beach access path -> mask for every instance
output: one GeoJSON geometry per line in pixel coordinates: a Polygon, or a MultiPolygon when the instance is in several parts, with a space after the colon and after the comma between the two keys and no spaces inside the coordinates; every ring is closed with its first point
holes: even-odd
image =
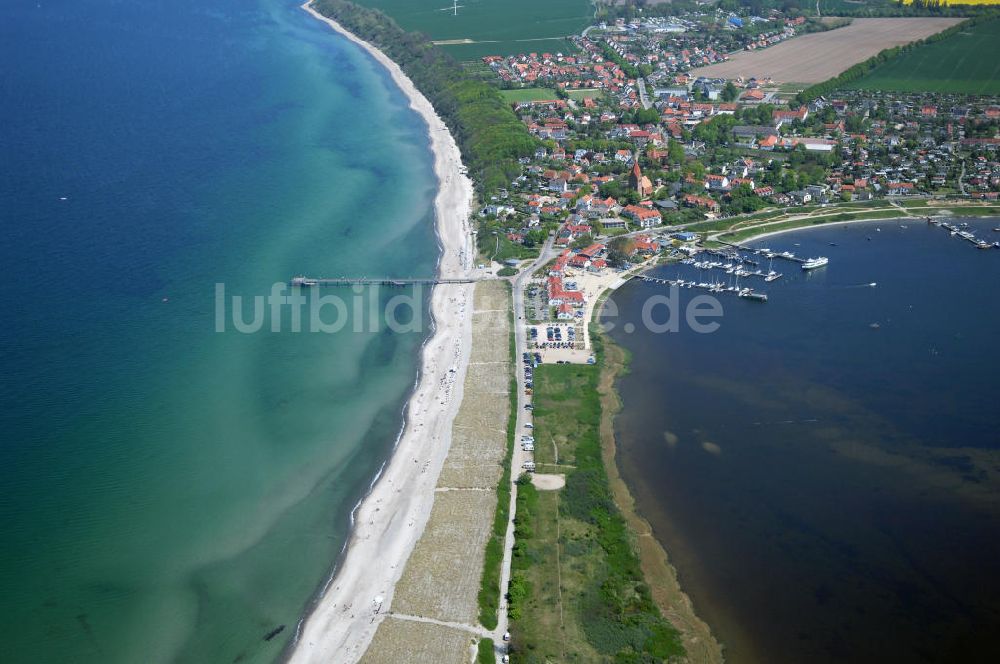
{"type": "MultiPolygon", "coordinates": [[[[293,662],[356,662],[367,648],[378,626],[377,617],[391,606],[394,590],[406,563],[429,518],[434,500],[436,482],[451,443],[452,424],[459,407],[470,354],[473,284],[436,285],[431,293],[430,311],[435,330],[423,347],[418,380],[405,412],[405,423],[392,456],[354,514],[354,527],[339,566],[320,595],[310,615],[299,626],[289,659],[293,662]]],[[[473,196],[472,182],[463,175],[460,151],[449,131],[428,101],[395,63],[373,46],[351,34],[336,22],[318,13],[307,3],[301,8],[365,50],[390,73],[393,80],[427,124],[439,187],[435,200],[436,229],[441,251],[437,274],[444,279],[475,276],[472,271],[473,247],[469,217],[473,196]]],[[[411,623],[418,629],[427,626],[423,623],[411,623]]]]}

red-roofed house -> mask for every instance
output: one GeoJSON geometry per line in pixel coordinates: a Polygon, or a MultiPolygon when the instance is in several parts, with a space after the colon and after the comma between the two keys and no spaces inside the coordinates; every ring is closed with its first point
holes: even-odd
{"type": "Polygon", "coordinates": [[[658,211],[645,207],[634,205],[629,205],[623,210],[623,214],[631,218],[643,228],[649,228],[658,225],[662,222],[662,217],[658,211]]]}
{"type": "Polygon", "coordinates": [[[804,105],[795,111],[787,110],[774,110],[772,113],[772,119],[775,126],[778,127],[785,123],[790,123],[796,120],[803,121],[808,117],[808,110],[804,105]]]}
{"type": "Polygon", "coordinates": [[[720,208],[719,204],[714,200],[708,197],[703,197],[689,194],[684,196],[684,203],[689,206],[694,207],[699,207],[707,209],[713,212],[719,212],[720,208]]]}

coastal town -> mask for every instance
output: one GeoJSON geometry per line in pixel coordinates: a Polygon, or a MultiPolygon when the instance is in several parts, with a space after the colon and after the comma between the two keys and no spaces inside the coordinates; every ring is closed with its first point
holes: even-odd
{"type": "Polygon", "coordinates": [[[689,257],[709,234],[740,222],[846,210],[934,209],[958,201],[996,203],[1000,194],[1000,105],[996,97],[925,93],[895,93],[843,90],[802,103],[771,80],[705,78],[690,70],[726,60],[730,51],[766,49],[804,32],[836,29],[840,23],[824,24],[772,10],[764,17],[715,9],[687,15],[600,23],[572,39],[573,53],[543,52],[483,57],[523,125],[542,143],[532,156],[520,159],[522,174],[494,194],[478,213],[480,253],[499,264],[499,274],[513,274],[521,261],[535,258],[549,236],[560,253],[529,287],[529,320],[540,325],[531,332],[530,343],[542,359],[549,355],[568,361],[590,360],[587,327],[595,297],[634,265],[689,257]],[[519,99],[526,88],[552,97],[519,99]]]}
{"type": "Polygon", "coordinates": [[[38,2],[5,5],[0,177],[7,314],[2,343],[3,664],[265,663],[314,664],[992,664],[1000,663],[1000,436],[1000,0],[298,0],[294,2],[38,2]]]}
{"type": "MultiPolygon", "coordinates": [[[[466,385],[446,455],[427,467],[442,474],[423,507],[426,531],[367,539],[356,551],[413,546],[407,563],[377,588],[354,574],[352,595],[336,587],[305,633],[327,650],[299,649],[299,660],[347,643],[363,663],[393,660],[419,649],[419,661],[492,662],[569,661],[567,649],[592,662],[642,654],[652,661],[723,661],[723,645],[691,606],[659,544],[635,551],[626,534],[648,529],[613,463],[615,396],[610,388],[626,361],[595,324],[609,295],[635,278],[655,288],[687,288],[766,307],[769,285],[800,272],[823,271],[829,259],[746,243],[763,234],[828,223],[897,219],[940,227],[973,249],[1000,250],[995,237],[974,233],[953,214],[984,216],[1000,212],[1000,97],[986,94],[882,90],[810,79],[797,84],[778,74],[724,76],[701,71],[728,65],[740,54],[766,53],[850,28],[854,19],[822,17],[772,8],[729,7],[719,4],[643,16],[608,16],[551,48],[483,55],[461,66],[491,105],[481,114],[504,120],[496,133],[445,115],[445,124],[458,123],[463,167],[476,186],[465,272],[433,280],[436,289],[454,288],[463,312],[473,314],[471,363],[457,349],[443,405],[453,409],[452,386],[466,385]],[[379,599],[336,628],[337,601],[351,606],[367,592],[379,599]],[[589,574],[616,565],[597,590],[589,574]],[[587,505],[615,504],[598,518],[587,505]],[[677,265],[676,279],[653,268],[677,265]],[[503,159],[494,159],[482,146],[490,142],[503,159]],[[481,367],[508,363],[510,374],[481,367]],[[580,607],[563,598],[563,592],[582,598],[580,607]],[[652,589],[642,579],[651,573],[658,581],[652,589]],[[337,633],[337,642],[323,636],[323,627],[337,633]]],[[[958,19],[926,18],[902,43],[936,35],[958,24],[958,19]]],[[[447,84],[420,90],[446,108],[456,102],[447,84]]],[[[380,518],[367,501],[360,512],[371,519],[364,532],[377,531],[380,518]]],[[[391,51],[396,43],[373,33],[378,45],[391,51]]]]}

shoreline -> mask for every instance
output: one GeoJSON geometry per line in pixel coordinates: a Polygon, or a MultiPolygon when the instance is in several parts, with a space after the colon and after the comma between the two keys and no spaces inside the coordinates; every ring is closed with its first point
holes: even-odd
{"type": "MultiPolygon", "coordinates": [[[[672,565],[668,552],[652,530],[652,526],[639,511],[629,486],[620,472],[617,462],[619,451],[613,422],[624,405],[617,389],[618,380],[628,371],[631,356],[626,349],[613,341],[608,333],[601,331],[598,334],[603,354],[598,382],[598,394],[602,405],[600,427],[601,451],[613,499],[635,541],[644,582],[649,586],[652,598],[664,616],[680,634],[687,653],[687,660],[701,664],[721,664],[725,661],[724,648],[708,623],[699,616],[690,597],[681,585],[676,568],[672,565]]],[[[598,320],[602,309],[612,291],[608,289],[595,306],[594,321],[598,320]]]]}
{"type": "MultiPolygon", "coordinates": [[[[309,612],[300,622],[288,651],[287,662],[355,662],[364,654],[384,616],[390,611],[395,586],[430,516],[435,486],[451,442],[451,425],[459,407],[471,348],[472,284],[433,286],[430,302],[431,333],[422,346],[420,367],[413,389],[404,408],[404,421],[392,453],[372,480],[369,491],[351,512],[351,531],[338,563],[315,600],[309,612]]],[[[463,174],[460,150],[441,118],[397,64],[371,44],[355,36],[334,20],[321,14],[307,2],[300,8],[366,51],[383,68],[426,124],[439,187],[434,200],[436,237],[439,249],[437,275],[442,278],[468,277],[473,256],[469,218],[473,197],[472,182],[463,174]]]]}
{"type": "MultiPolygon", "coordinates": [[[[945,221],[956,224],[963,220],[969,222],[969,230],[979,235],[985,231],[988,236],[989,226],[994,226],[994,230],[998,230],[996,220],[1000,218],[1000,211],[993,211],[988,215],[968,215],[958,211],[950,214],[933,214],[940,209],[930,208],[919,208],[918,210],[902,211],[890,217],[859,219],[841,220],[819,224],[810,223],[809,220],[801,220],[804,225],[774,230],[770,230],[765,227],[759,228],[760,233],[738,240],[740,244],[751,245],[770,236],[779,236],[786,233],[819,227],[824,227],[830,230],[837,230],[839,224],[852,224],[865,222],[873,225],[866,229],[860,228],[842,228],[852,240],[842,240],[833,237],[813,238],[811,244],[813,250],[826,244],[827,239],[835,240],[841,247],[841,251],[846,251],[852,253],[859,248],[856,243],[853,247],[848,242],[861,242],[857,244],[865,245],[864,237],[869,231],[874,231],[874,227],[881,225],[885,226],[881,235],[885,236],[888,230],[893,237],[893,245],[896,237],[905,236],[914,237],[914,232],[922,238],[926,236],[933,240],[937,240],[937,233],[942,234],[941,243],[949,245],[941,247],[933,246],[928,249],[928,253],[932,256],[938,255],[943,251],[951,251],[950,245],[955,244],[969,246],[954,240],[949,240],[947,231],[932,226],[925,221],[929,216],[932,220],[945,221]],[[910,231],[902,231],[896,230],[901,222],[904,227],[909,226],[910,231]]],[[[740,649],[742,656],[755,656],[760,654],[756,643],[745,636],[753,632],[743,632],[744,625],[740,623],[740,614],[735,614],[713,610],[711,615],[703,615],[707,619],[712,620],[712,627],[714,631],[717,638],[726,638],[728,646],[740,649]],[[749,646],[753,646],[758,650],[753,650],[749,646]],[[726,628],[725,632],[720,630],[726,628]]],[[[641,472],[636,478],[635,488],[645,484],[648,490],[642,493],[646,494],[645,501],[653,500],[650,504],[650,517],[656,517],[655,522],[664,527],[665,532],[669,530],[674,515],[669,501],[665,501],[662,494],[658,496],[655,490],[659,481],[662,485],[663,477],[651,473],[648,478],[649,482],[640,482],[639,478],[643,476],[641,472]]],[[[700,562],[697,566],[700,570],[699,576],[712,579],[712,584],[699,584],[701,588],[689,587],[695,598],[700,598],[706,609],[723,607],[727,606],[724,583],[721,587],[721,595],[715,587],[719,572],[710,565],[706,566],[700,562]]],[[[604,342],[606,347],[609,367],[614,367],[615,351],[622,352],[628,354],[631,344],[618,345],[608,334],[603,334],[604,342]]],[[[644,549],[646,537],[651,537],[658,542],[656,534],[644,529],[633,528],[640,551],[644,549]]],[[[615,497],[619,507],[626,516],[626,520],[630,522],[630,516],[626,508],[626,504],[630,507],[637,508],[634,499],[628,495],[628,486],[626,482],[626,491],[624,500],[619,503],[617,494],[615,497]]],[[[636,303],[642,302],[642,297],[636,297],[630,308],[623,305],[619,316],[625,315],[626,311],[637,311],[636,303]]],[[[612,455],[612,462],[608,463],[609,475],[612,474],[613,460],[615,453],[613,446],[616,442],[613,437],[610,441],[611,449],[606,449],[606,455],[612,455]]],[[[649,447],[656,450],[655,435],[658,430],[668,427],[660,426],[647,426],[647,430],[651,428],[653,432],[649,447]]],[[[785,240],[785,248],[790,248],[790,239],[801,240],[804,247],[808,236],[803,235],[798,238],[792,237],[785,240]]],[[[611,398],[621,400],[617,390],[618,380],[616,379],[613,384],[611,398]]],[[[643,386],[647,384],[651,376],[655,379],[656,373],[642,376],[641,381],[636,385],[643,386]]],[[[990,254],[990,251],[977,252],[975,248],[968,249],[972,259],[976,258],[975,254],[980,253],[990,254]]],[[[636,513],[643,524],[648,527],[648,521],[644,519],[640,510],[636,509],[636,513]]],[[[908,254],[907,249],[913,249],[908,245],[904,245],[898,249],[903,252],[904,259],[908,254]]],[[[681,537],[682,545],[687,538],[683,538],[684,533],[679,531],[674,533],[674,539],[681,537]]],[[[655,577],[650,577],[647,572],[647,579],[655,592],[655,577]]],[[[859,272],[863,269],[854,265],[850,267],[859,272]]],[[[646,353],[654,346],[643,346],[646,353]]],[[[730,351],[738,352],[739,348],[735,345],[730,351]]],[[[623,342],[628,341],[625,335],[620,335],[623,342]]],[[[663,365],[656,365],[656,369],[662,371],[663,365]]],[[[696,510],[695,514],[699,519],[703,516],[696,510]]],[[[662,344],[658,347],[662,350],[668,347],[662,344]]],[[[746,603],[752,608],[753,604],[751,596],[751,601],[746,603]]],[[[602,438],[606,435],[602,425],[602,438]]],[[[615,479],[612,475],[612,484],[614,489],[615,479]]],[[[881,290],[882,280],[880,277],[879,284],[881,290]]],[[[718,538],[712,543],[718,545],[718,538]]],[[[673,346],[672,342],[666,341],[668,345],[673,346]]],[[[637,468],[643,468],[642,464],[638,464],[637,468]]],[[[663,560],[664,564],[669,564],[668,560],[663,560]]],[[[847,282],[854,283],[849,277],[847,282]]],[[[754,246],[765,246],[759,243],[754,246]]],[[[766,245],[775,248],[774,244],[766,245]]],[[[726,441],[718,441],[724,445],[726,441]]],[[[724,550],[725,540],[722,540],[724,550]]],[[[821,249],[818,253],[825,253],[821,249]]],[[[630,362],[626,361],[626,368],[630,362]]],[[[614,437],[614,430],[610,433],[614,437]]],[[[697,554],[703,553],[695,550],[697,554]]],[[[875,232],[869,234],[875,236],[875,232]]],[[[883,243],[889,241],[883,239],[883,243]]],[[[780,248],[775,250],[781,252],[780,248]]],[[[873,244],[878,244],[878,240],[873,244]]],[[[618,322],[619,327],[622,322],[618,322]]],[[[996,253],[995,249],[992,253],[996,253]]]]}
{"type": "MultiPolygon", "coordinates": [[[[680,633],[690,661],[709,664],[722,664],[725,660],[725,647],[709,624],[698,615],[691,598],[681,585],[678,574],[663,543],[657,538],[650,523],[639,510],[630,487],[620,472],[617,461],[619,451],[613,422],[624,405],[617,388],[618,381],[627,372],[630,359],[629,350],[617,344],[606,332],[597,332],[598,342],[603,347],[598,392],[602,405],[600,428],[601,451],[613,499],[635,541],[644,580],[649,586],[653,600],[663,615],[680,633]]],[[[819,227],[829,228],[839,224],[917,219],[923,221],[927,215],[914,216],[899,209],[899,216],[869,219],[854,219],[814,224],[807,218],[801,219],[802,225],[772,230],[761,227],[761,232],[738,241],[743,244],[790,232],[819,227]]],[[[596,294],[591,322],[598,321],[605,304],[617,287],[607,286],[596,294]]],[[[643,275],[662,265],[658,261],[636,271],[633,275],[643,275]]],[[[716,240],[727,232],[707,235],[706,240],[716,240]]]]}

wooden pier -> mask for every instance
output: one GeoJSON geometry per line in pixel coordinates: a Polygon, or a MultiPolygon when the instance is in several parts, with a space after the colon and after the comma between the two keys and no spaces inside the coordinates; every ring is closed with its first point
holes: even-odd
{"type": "Polygon", "coordinates": [[[291,287],[352,286],[382,286],[401,287],[421,285],[460,284],[473,283],[480,280],[471,278],[402,278],[380,277],[370,278],[364,277],[314,278],[303,276],[296,276],[290,282],[291,287]]]}

